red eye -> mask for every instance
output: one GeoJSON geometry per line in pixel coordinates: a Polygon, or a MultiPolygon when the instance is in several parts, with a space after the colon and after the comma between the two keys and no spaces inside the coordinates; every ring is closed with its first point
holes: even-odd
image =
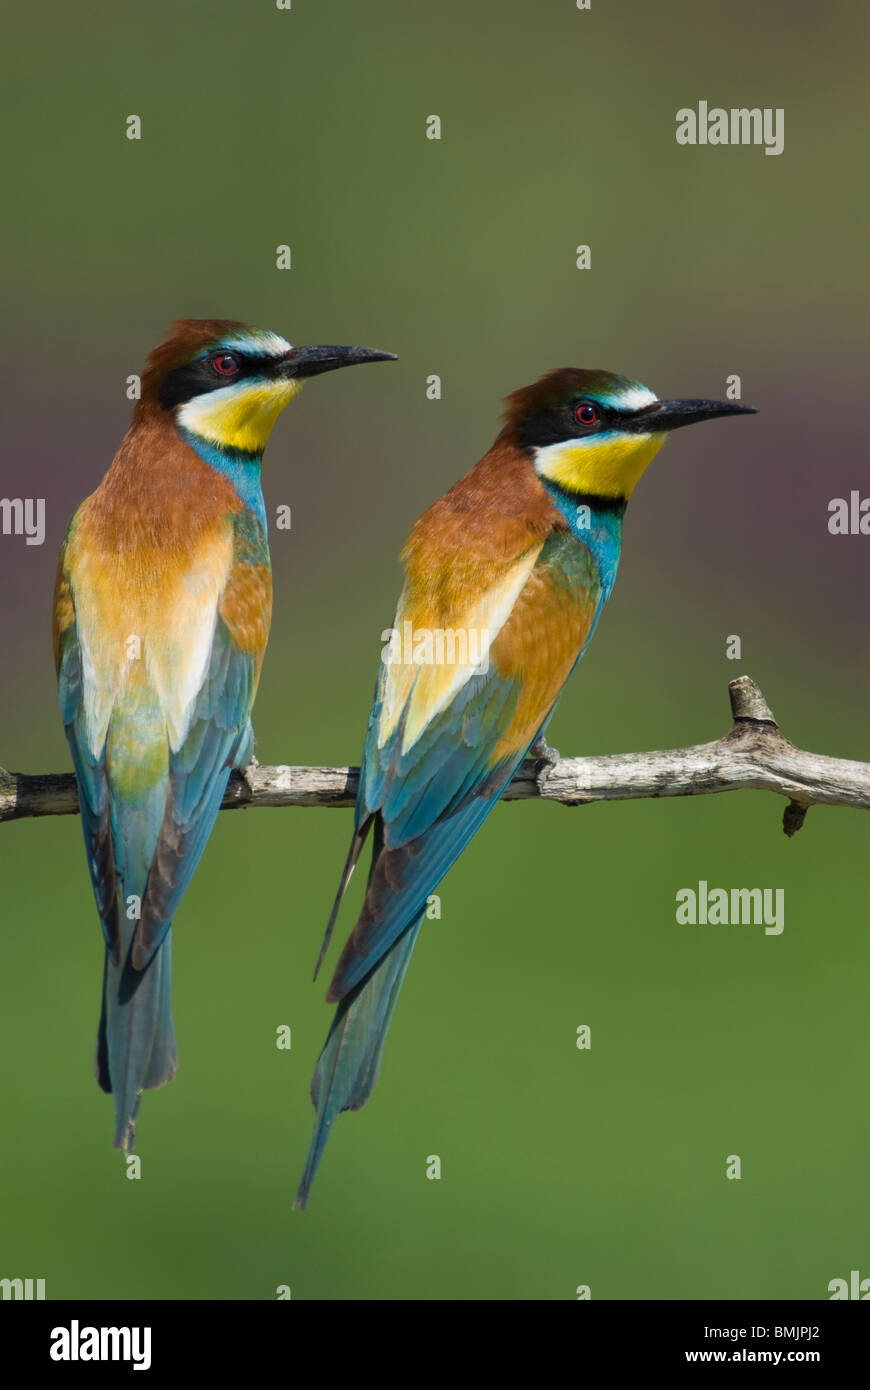
{"type": "Polygon", "coordinates": [[[598,422],[600,417],[599,412],[595,405],[589,402],[583,402],[575,409],[575,416],[578,422],[583,425],[588,427],[598,422]]]}
{"type": "Polygon", "coordinates": [[[213,364],[217,372],[223,375],[229,376],[238,372],[239,366],[237,360],[232,354],[227,353],[223,353],[216,356],[213,360],[213,364]]]}

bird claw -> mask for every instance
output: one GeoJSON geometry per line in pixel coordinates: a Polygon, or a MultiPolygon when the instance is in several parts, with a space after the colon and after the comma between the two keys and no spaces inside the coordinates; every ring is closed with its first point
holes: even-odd
{"type": "Polygon", "coordinates": [[[549,745],[544,735],[540,734],[533,744],[530,751],[531,756],[538,759],[551,766],[555,766],[561,759],[560,752],[549,745]]]}

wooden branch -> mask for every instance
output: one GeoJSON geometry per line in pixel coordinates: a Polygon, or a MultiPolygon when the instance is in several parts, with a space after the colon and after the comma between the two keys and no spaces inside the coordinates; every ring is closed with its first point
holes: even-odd
{"type": "MultiPolygon", "coordinates": [[[[733,723],[727,734],[712,742],[681,749],[595,757],[526,759],[502,797],[508,801],[538,798],[572,806],[604,801],[711,794],[748,788],[774,792],[790,799],[782,820],[785,833],[791,836],[802,825],[808,806],[822,804],[870,809],[870,764],[844,760],[800,750],[784,739],[758,686],[746,675],[729,683],[733,723]]],[[[262,766],[255,762],[242,773],[233,771],[221,809],[255,806],[348,807],[354,804],[358,781],[358,768],[262,766]]],[[[76,783],[73,774],[30,775],[10,773],[0,768],[0,821],[78,812],[76,783]]]]}

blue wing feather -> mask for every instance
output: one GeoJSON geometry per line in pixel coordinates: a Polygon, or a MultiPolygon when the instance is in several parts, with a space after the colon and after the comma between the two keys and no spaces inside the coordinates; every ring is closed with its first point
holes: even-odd
{"type": "Polygon", "coordinates": [[[402,935],[418,920],[434,887],[448,871],[494,806],[500,793],[525,755],[526,749],[499,763],[492,762],[492,750],[513,713],[520,691],[519,681],[501,676],[494,668],[472,677],[408,750],[402,752],[403,720],[382,748],[377,745],[377,717],[370,721],[360,780],[357,821],[376,816],[384,831],[381,853],[373,858],[366,900],[359,920],[337,966],[328,997],[335,1001],[359,984],[402,935]]]}
{"type": "Polygon", "coordinates": [[[207,676],[198,694],[188,733],[179,749],[169,754],[168,791],[142,905],[142,913],[134,947],[133,962],[137,969],[144,969],[162,942],[204,850],[222,801],[231,770],[249,759],[252,741],[249,716],[255,683],[255,663],[253,655],[240,651],[222,619],[218,616],[207,676]]]}

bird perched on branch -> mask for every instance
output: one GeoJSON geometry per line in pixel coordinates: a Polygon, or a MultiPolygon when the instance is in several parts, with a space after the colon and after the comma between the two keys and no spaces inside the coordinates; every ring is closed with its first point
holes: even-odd
{"type": "Polygon", "coordinates": [[[96,1058],[97,1080],[115,1099],[115,1146],[131,1151],[141,1091],[170,1081],[177,1067],[170,1005],[171,922],[211,832],[232,769],[247,765],[254,745],[250,719],[271,618],[271,574],[260,460],[276,418],[309,377],[356,363],[392,358],[389,353],[354,347],[293,347],[283,337],[228,320],[183,320],[148,358],[130,428],[100,486],[77,510],[62,546],[56,587],[54,632],[61,712],[75,767],[89,868],[105,940],[104,985],[96,1058]]]}
{"type": "Polygon", "coordinates": [[[374,847],[363,908],[335,969],[326,999],[339,1005],[311,1085],[316,1114],[313,1138],[295,1205],[304,1207],[334,1120],[341,1110],[361,1108],[375,1084],[387,1030],[420,928],[428,897],[474,835],[533,745],[545,752],[544,731],[565,682],[589,641],[616,578],[626,504],[636,484],[671,430],[721,416],[752,412],[740,404],[703,400],[659,400],[648,388],[610,372],[562,368],[507,397],[506,423],[488,453],[416,522],[402,554],[406,576],[370,715],[355,812],[355,831],[321,954],[322,961],[346,885],[370,831],[374,847]]]}

